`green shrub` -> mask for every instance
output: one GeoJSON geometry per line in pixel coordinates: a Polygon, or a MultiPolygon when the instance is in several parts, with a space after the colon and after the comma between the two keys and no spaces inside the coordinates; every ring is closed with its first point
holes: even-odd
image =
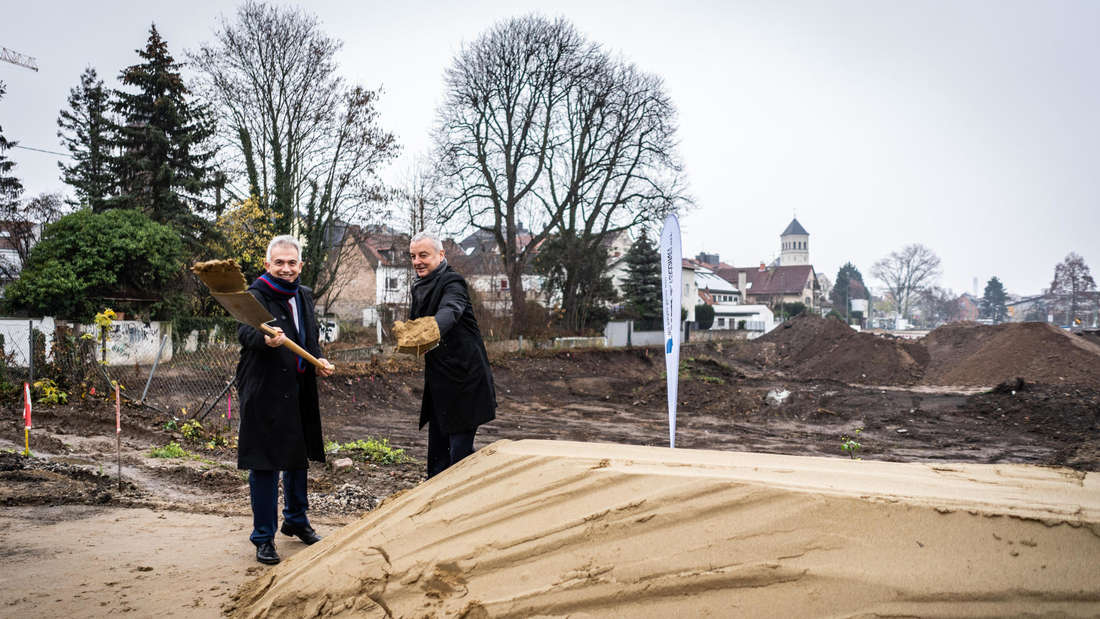
{"type": "Polygon", "coordinates": [[[386,438],[376,439],[371,437],[365,440],[360,439],[343,444],[331,441],[326,443],[325,448],[326,453],[344,455],[355,460],[372,462],[376,464],[399,464],[412,461],[403,449],[392,448],[386,438]]]}
{"type": "Polygon", "coordinates": [[[166,458],[170,459],[181,458],[190,458],[191,454],[185,450],[177,442],[173,441],[163,447],[153,449],[149,452],[149,456],[155,458],[166,458]]]}

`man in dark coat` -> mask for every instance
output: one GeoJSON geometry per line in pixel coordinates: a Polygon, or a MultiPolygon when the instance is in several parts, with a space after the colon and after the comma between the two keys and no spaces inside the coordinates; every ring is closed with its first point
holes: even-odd
{"type": "Polygon", "coordinates": [[[413,237],[410,244],[410,256],[417,278],[414,283],[410,319],[434,316],[440,336],[439,345],[425,354],[425,386],[420,415],[420,428],[428,424],[428,451],[427,474],[432,477],[473,452],[474,435],[478,426],[495,418],[496,401],[493,380],[485,348],[469,297],[466,280],[447,264],[441,240],[433,234],[422,232],[413,237]]]}
{"type": "Polygon", "coordinates": [[[273,542],[277,523],[279,470],[283,472],[284,503],[282,533],[297,537],[309,545],[320,539],[306,518],[308,460],[325,462],[317,389],[316,374],[331,376],[331,365],[321,357],[318,339],[319,333],[311,290],[298,284],[302,267],[300,245],[294,237],[287,235],[273,238],[267,249],[266,272],[253,282],[248,291],[274,316],[273,328],[279,333],[276,337],[268,336],[248,325],[240,324],[238,334],[242,348],[236,374],[242,414],[238,446],[238,468],[250,470],[249,483],[254,526],[250,539],[257,547],[257,560],[269,565],[280,561],[273,542]],[[318,370],[281,344],[289,337],[329,368],[318,370]]]}

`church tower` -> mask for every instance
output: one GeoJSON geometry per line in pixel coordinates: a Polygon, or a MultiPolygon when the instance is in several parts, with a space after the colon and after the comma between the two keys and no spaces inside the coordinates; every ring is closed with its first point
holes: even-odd
{"type": "Polygon", "coordinates": [[[794,217],[781,236],[781,249],[779,266],[804,265],[810,264],[809,253],[809,234],[794,217]]]}

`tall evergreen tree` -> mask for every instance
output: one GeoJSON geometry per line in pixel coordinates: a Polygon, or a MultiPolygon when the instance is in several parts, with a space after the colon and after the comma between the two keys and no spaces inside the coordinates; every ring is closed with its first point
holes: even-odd
{"type": "MultiPolygon", "coordinates": [[[[18,202],[23,190],[22,184],[18,178],[10,174],[16,163],[7,158],[5,152],[17,144],[8,140],[4,137],[2,127],[0,127],[0,206],[7,210],[18,202]]],[[[5,83],[0,82],[0,100],[6,92],[5,83]]]]}
{"type": "Polygon", "coordinates": [[[1002,283],[998,278],[994,276],[988,282],[984,290],[984,293],[980,303],[980,317],[992,319],[996,323],[1004,322],[1007,316],[1007,310],[1006,303],[1007,297],[1005,289],[1002,283]]]}
{"type": "Polygon", "coordinates": [[[110,165],[111,122],[107,115],[110,103],[109,96],[94,68],[88,67],[81,75],[79,85],[70,90],[69,109],[61,110],[57,123],[59,127],[58,136],[69,151],[74,161],[72,165],[58,162],[64,182],[75,189],[76,199],[69,202],[74,206],[89,206],[94,213],[107,209],[107,200],[111,197],[115,184],[110,165]]]}
{"type": "Polygon", "coordinates": [[[660,319],[662,312],[662,301],[660,263],[660,253],[650,241],[644,230],[627,253],[625,258],[627,263],[627,277],[623,285],[627,311],[633,316],[644,321],[660,319]]]}
{"type": "MultiPolygon", "coordinates": [[[[847,318],[851,314],[849,302],[852,299],[865,299],[870,297],[860,271],[851,262],[847,262],[839,269],[830,296],[834,309],[843,308],[837,312],[847,318]]],[[[855,314],[862,314],[861,311],[855,314]]]]}
{"type": "Polygon", "coordinates": [[[216,176],[211,162],[214,152],[207,149],[214,130],[211,118],[205,107],[192,102],[180,72],[180,66],[169,53],[167,45],[153,25],[146,48],[137,52],[145,62],[124,69],[120,76],[121,82],[136,92],[116,91],[113,104],[119,123],[114,144],[118,151],[113,167],[119,182],[119,195],[110,202],[110,206],[140,210],[156,221],[170,225],[193,245],[213,228],[209,222],[198,214],[205,210],[214,210],[215,205],[203,201],[202,195],[214,186],[216,176]]]}

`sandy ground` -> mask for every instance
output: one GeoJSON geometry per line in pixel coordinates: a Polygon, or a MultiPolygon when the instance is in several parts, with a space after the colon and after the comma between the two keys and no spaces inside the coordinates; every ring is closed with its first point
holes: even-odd
{"type": "MultiPolygon", "coordinates": [[[[0,615],[12,617],[96,617],[126,613],[140,616],[219,617],[222,605],[244,580],[269,568],[256,563],[247,537],[251,526],[247,518],[160,510],[68,505],[53,507],[9,507],[0,511],[0,560],[5,566],[0,575],[0,615]]],[[[285,536],[277,546],[283,557],[293,556],[306,546],[285,536]]]]}
{"type": "Polygon", "coordinates": [[[1084,617],[1100,615],[1100,480],[1094,474],[1024,465],[909,464],[550,441],[500,441],[430,481],[391,500],[376,511],[251,582],[237,599],[236,617],[356,616],[493,617],[570,616],[663,617],[676,616],[1010,616],[1034,613],[1084,617]]]}

